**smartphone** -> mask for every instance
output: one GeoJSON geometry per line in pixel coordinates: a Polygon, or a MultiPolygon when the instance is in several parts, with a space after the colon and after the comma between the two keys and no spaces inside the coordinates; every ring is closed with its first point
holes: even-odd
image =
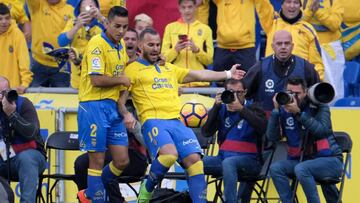
{"type": "Polygon", "coordinates": [[[179,36],[178,34],[178,39],[183,42],[184,42],[188,41],[188,36],[184,34],[180,34],[179,36]]]}

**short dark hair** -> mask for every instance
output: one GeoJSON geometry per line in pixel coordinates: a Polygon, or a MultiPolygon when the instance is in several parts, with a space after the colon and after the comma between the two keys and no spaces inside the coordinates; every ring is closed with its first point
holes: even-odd
{"type": "Polygon", "coordinates": [[[244,90],[246,89],[244,81],[242,80],[234,79],[233,78],[225,80],[224,85],[225,89],[227,89],[227,85],[230,85],[228,84],[232,85],[241,84],[244,90]]]}
{"type": "Polygon", "coordinates": [[[10,9],[8,8],[9,7],[4,4],[4,3],[0,3],[0,15],[3,15],[10,14],[10,9]]]}
{"type": "Polygon", "coordinates": [[[185,1],[192,1],[196,6],[196,0],[178,0],[178,3],[179,5],[185,1]]]}
{"type": "Polygon", "coordinates": [[[139,39],[139,35],[136,30],[132,28],[128,28],[127,31],[128,32],[134,32],[136,34],[136,38],[139,39]]]}
{"type": "Polygon", "coordinates": [[[141,40],[143,40],[145,35],[148,34],[155,35],[159,35],[159,34],[155,29],[151,28],[147,28],[141,32],[139,38],[141,40]]]}
{"type": "Polygon", "coordinates": [[[301,87],[305,90],[307,86],[306,81],[302,78],[298,76],[296,76],[288,78],[287,82],[286,83],[286,87],[288,84],[295,85],[301,85],[301,87]]]}
{"type": "Polygon", "coordinates": [[[116,6],[112,7],[109,11],[108,15],[108,19],[111,20],[116,16],[123,17],[128,17],[128,10],[123,7],[119,6],[116,6]]]}

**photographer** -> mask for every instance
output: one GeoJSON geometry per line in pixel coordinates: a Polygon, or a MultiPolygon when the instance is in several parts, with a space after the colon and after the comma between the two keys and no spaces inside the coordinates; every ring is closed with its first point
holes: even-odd
{"type": "MultiPolygon", "coordinates": [[[[289,184],[289,178],[297,178],[301,184],[307,198],[307,202],[314,203],[320,202],[315,180],[321,180],[327,177],[340,177],[342,169],[342,157],[341,150],[336,143],[331,126],[330,110],[327,104],[316,104],[310,100],[306,90],[306,84],[303,79],[296,77],[288,79],[286,87],[287,92],[291,94],[292,98],[289,103],[280,106],[277,101],[277,93],[273,98],[274,107],[269,120],[266,135],[270,141],[279,141],[282,135],[287,138],[288,152],[288,159],[273,163],[270,168],[270,174],[282,202],[287,203],[291,202],[292,190],[289,184]],[[301,153],[303,153],[303,160],[305,161],[300,162],[301,153]]],[[[327,202],[336,202],[338,193],[335,185],[322,185],[322,189],[327,202]]]]}
{"type": "Polygon", "coordinates": [[[206,136],[212,136],[217,130],[219,148],[219,152],[217,156],[208,156],[203,158],[205,174],[218,175],[222,175],[224,183],[224,191],[226,202],[233,203],[241,199],[241,202],[250,202],[253,183],[241,183],[237,196],[237,178],[246,175],[252,175],[256,176],[261,171],[262,165],[261,153],[262,147],[262,139],[266,126],[266,121],[265,112],[259,108],[257,104],[253,103],[249,100],[245,100],[246,90],[241,80],[230,79],[225,82],[226,91],[217,94],[213,108],[209,112],[209,117],[202,129],[202,133],[206,136]]]}
{"type": "Polygon", "coordinates": [[[245,85],[248,89],[248,96],[254,98],[254,101],[262,102],[262,106],[268,115],[273,108],[272,98],[276,92],[284,90],[286,81],[289,77],[297,76],[303,78],[309,86],[319,82],[319,77],[315,69],[313,64],[311,64],[306,60],[293,54],[294,44],[292,34],[285,30],[280,30],[275,32],[271,46],[274,52],[274,54],[263,59],[252,67],[250,69],[246,74],[244,78],[245,85]]]}
{"type": "Polygon", "coordinates": [[[8,102],[9,98],[8,94],[10,85],[8,79],[0,76],[0,100],[2,101],[0,114],[1,122],[0,134],[1,146],[0,175],[7,178],[9,172],[11,179],[19,179],[21,197],[20,202],[35,202],[36,198],[36,192],[38,184],[38,180],[39,174],[42,174],[46,167],[46,161],[43,141],[40,135],[39,124],[37,114],[33,105],[27,98],[19,96],[15,101],[8,102]],[[5,141],[10,143],[10,172],[8,167],[7,158],[8,158],[5,147],[6,146],[5,141]]]}

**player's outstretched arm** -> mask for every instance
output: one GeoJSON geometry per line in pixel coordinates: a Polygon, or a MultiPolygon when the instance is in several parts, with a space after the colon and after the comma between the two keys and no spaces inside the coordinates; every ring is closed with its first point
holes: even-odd
{"type": "Polygon", "coordinates": [[[126,76],[122,75],[121,75],[118,77],[111,77],[104,75],[92,75],[90,76],[91,82],[91,84],[96,87],[111,87],[121,85],[128,87],[130,86],[130,81],[126,76]]]}
{"type": "Polygon", "coordinates": [[[198,81],[209,81],[207,82],[216,81],[223,81],[223,80],[232,78],[237,79],[242,79],[246,72],[242,70],[238,69],[241,65],[240,64],[236,64],[232,66],[232,67],[229,71],[225,71],[219,72],[207,70],[190,70],[190,71],[186,77],[184,78],[183,83],[193,82],[198,81]]]}

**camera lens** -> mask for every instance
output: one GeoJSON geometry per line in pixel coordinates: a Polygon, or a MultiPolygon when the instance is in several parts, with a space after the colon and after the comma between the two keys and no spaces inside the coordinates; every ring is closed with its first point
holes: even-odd
{"type": "Polygon", "coordinates": [[[7,92],[6,92],[5,96],[8,101],[9,102],[11,103],[17,100],[18,99],[18,95],[16,91],[17,90],[11,90],[7,92]]]}
{"type": "Polygon", "coordinates": [[[226,104],[233,103],[231,102],[235,101],[235,98],[234,93],[228,90],[226,90],[222,92],[221,97],[222,102],[226,104]]]}
{"type": "Polygon", "coordinates": [[[278,92],[275,99],[279,105],[285,105],[291,102],[292,98],[293,97],[289,94],[285,92],[278,92]]]}

